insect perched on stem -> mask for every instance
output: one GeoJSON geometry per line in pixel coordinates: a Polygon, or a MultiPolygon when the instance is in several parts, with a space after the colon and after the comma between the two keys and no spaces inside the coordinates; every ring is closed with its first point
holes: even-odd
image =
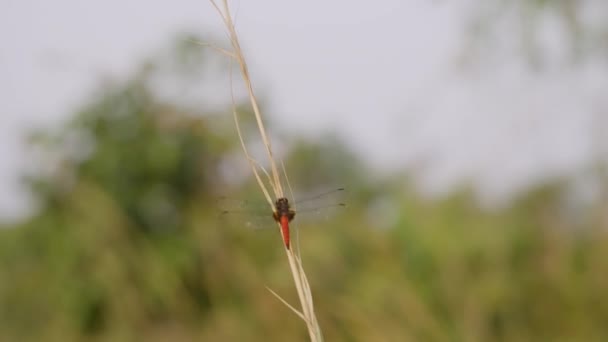
{"type": "Polygon", "coordinates": [[[273,215],[274,220],[280,224],[282,232],[284,243],[287,249],[291,248],[290,247],[290,233],[289,224],[295,217],[295,211],[291,209],[288,199],[284,197],[276,199],[273,215]]]}
{"type": "MultiPolygon", "coordinates": [[[[300,221],[304,223],[318,222],[328,219],[346,206],[344,202],[346,192],[344,188],[337,188],[297,200],[291,201],[284,197],[280,197],[273,202],[272,213],[271,217],[279,224],[283,239],[284,245],[288,250],[291,246],[291,230],[295,228],[292,223],[297,213],[300,221]]],[[[221,211],[221,217],[231,222],[236,225],[244,225],[249,228],[260,229],[267,227],[270,219],[268,213],[268,205],[265,201],[255,202],[225,197],[220,197],[216,204],[221,211]]]]}

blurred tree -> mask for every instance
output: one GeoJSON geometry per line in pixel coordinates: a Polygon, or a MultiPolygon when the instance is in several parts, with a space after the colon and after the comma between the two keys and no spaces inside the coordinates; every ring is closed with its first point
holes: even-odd
{"type": "Polygon", "coordinates": [[[515,39],[516,55],[525,56],[530,64],[536,68],[541,68],[549,61],[566,56],[571,62],[576,63],[588,60],[601,61],[608,55],[608,26],[604,25],[608,17],[608,4],[601,0],[517,0],[515,1],[478,1],[471,7],[473,13],[469,28],[474,44],[468,46],[470,54],[475,55],[481,51],[491,51],[498,43],[507,44],[515,39]],[[554,38],[558,39],[558,47],[554,38]]]}
{"type": "MultiPolygon", "coordinates": [[[[236,154],[243,159],[230,111],[199,113],[160,99],[171,89],[157,87],[165,79],[177,88],[192,82],[192,76],[206,78],[211,72],[200,74],[198,70],[208,70],[210,61],[190,36],[179,37],[170,54],[146,61],[130,80],[106,86],[63,127],[53,131],[44,129],[32,135],[33,154],[42,160],[25,178],[39,207],[34,215],[12,229],[0,231],[0,279],[11,279],[0,283],[0,340],[21,341],[57,341],[89,339],[148,341],[191,340],[197,337],[212,340],[270,340],[266,334],[269,324],[278,326],[285,317],[272,313],[260,314],[268,302],[282,310],[287,310],[268,293],[260,282],[263,273],[251,276],[257,266],[262,270],[272,260],[281,259],[268,253],[270,246],[276,247],[273,254],[281,252],[280,242],[262,237],[259,242],[245,243],[243,228],[219,227],[217,220],[219,209],[214,207],[214,198],[224,191],[223,163],[236,154]],[[263,259],[252,259],[242,252],[228,253],[228,249],[247,245],[256,247],[263,259]],[[238,332],[222,324],[239,324],[238,332]],[[264,300],[256,299],[259,293],[264,293],[264,300]]],[[[343,147],[333,142],[332,157],[314,175],[328,180],[339,165],[343,171],[356,162],[343,147]]],[[[312,162],[324,158],[319,147],[303,141],[295,145],[291,161],[306,159],[306,149],[316,151],[312,162]]],[[[275,336],[274,340],[280,341],[307,334],[294,315],[287,325],[293,328],[275,336]]],[[[245,136],[253,136],[257,131],[243,105],[239,104],[245,136]]]]}
{"type": "Polygon", "coordinates": [[[348,150],[344,142],[340,141],[335,135],[327,134],[318,139],[314,142],[299,139],[293,142],[287,159],[284,160],[290,180],[296,189],[314,189],[317,187],[325,187],[329,186],[338,187],[347,187],[352,189],[354,187],[363,187],[369,175],[366,165],[359,161],[352,152],[348,150]]]}
{"type": "MultiPolygon", "coordinates": [[[[306,340],[303,323],[265,289],[268,285],[292,302],[296,302],[278,234],[259,234],[221,223],[211,200],[224,186],[225,160],[241,154],[229,113],[196,113],[162,100],[152,89],[165,64],[149,61],[131,80],[107,87],[93,98],[62,130],[36,134],[37,156],[47,161],[27,177],[39,204],[36,214],[11,229],[0,230],[0,341],[279,341],[306,340]]],[[[385,180],[379,185],[371,181],[370,172],[335,138],[326,137],[314,143],[297,139],[285,157],[287,173],[298,187],[349,183],[365,190],[350,198],[353,208],[319,227],[303,227],[300,240],[320,322],[327,340],[364,341],[583,341],[608,339],[608,300],[608,238],[605,215],[583,215],[596,204],[574,207],[568,205],[570,180],[555,180],[524,193],[508,208],[490,213],[477,207],[470,191],[460,191],[438,201],[426,200],[404,186],[404,177],[385,180]]],[[[170,74],[189,75],[187,68],[197,69],[209,61],[195,49],[181,47],[178,54],[196,54],[168,61],[188,65],[186,69],[175,68],[170,74]]]]}
{"type": "MultiPolygon", "coordinates": [[[[203,256],[188,211],[207,203],[216,186],[219,159],[236,145],[209,125],[214,116],[193,115],[167,103],[159,102],[150,88],[150,82],[159,66],[149,61],[131,81],[106,88],[63,129],[54,133],[39,133],[34,136],[39,155],[51,156],[50,172],[37,172],[27,176],[39,207],[37,214],[6,235],[15,239],[17,247],[2,248],[2,273],[12,282],[4,284],[0,297],[1,337],[11,340],[24,340],[28,335],[33,340],[69,340],[101,334],[110,340],[145,340],[147,324],[168,324],[189,311],[206,312],[210,307],[209,288],[200,269],[203,256]]],[[[206,59],[190,56],[201,52],[179,45],[175,57],[184,68],[198,69],[206,59]]]]}

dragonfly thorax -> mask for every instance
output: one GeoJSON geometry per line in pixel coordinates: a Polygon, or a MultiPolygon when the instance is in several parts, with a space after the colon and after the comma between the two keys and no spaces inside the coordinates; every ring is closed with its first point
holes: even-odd
{"type": "Polygon", "coordinates": [[[295,211],[292,210],[290,206],[289,202],[287,198],[281,197],[282,198],[278,198],[275,202],[275,211],[273,212],[273,216],[276,221],[279,221],[281,217],[287,217],[290,222],[295,216],[295,211]]]}

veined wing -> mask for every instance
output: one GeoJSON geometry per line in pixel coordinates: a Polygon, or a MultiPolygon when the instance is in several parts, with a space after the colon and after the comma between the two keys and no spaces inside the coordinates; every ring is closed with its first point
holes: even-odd
{"type": "Polygon", "coordinates": [[[218,210],[218,217],[221,222],[236,226],[241,226],[252,229],[260,229],[262,228],[277,227],[272,216],[273,213],[267,202],[261,201],[250,201],[226,197],[222,197],[216,200],[216,206],[218,210]]]}
{"type": "MultiPolygon", "coordinates": [[[[262,200],[249,201],[240,199],[226,197],[222,197],[217,200],[217,206],[221,220],[230,224],[243,226],[255,229],[272,227],[276,226],[272,217],[272,211],[269,205],[266,201],[262,200]]],[[[290,201],[291,209],[296,210],[296,222],[317,222],[325,220],[344,210],[346,206],[347,192],[344,188],[337,188],[303,196],[301,200],[290,201]]]]}
{"type": "Polygon", "coordinates": [[[295,201],[292,207],[296,212],[296,219],[299,221],[305,221],[314,222],[323,221],[345,210],[348,197],[348,192],[343,188],[337,188],[335,189],[319,192],[315,195],[305,196],[301,199],[295,201]]]}

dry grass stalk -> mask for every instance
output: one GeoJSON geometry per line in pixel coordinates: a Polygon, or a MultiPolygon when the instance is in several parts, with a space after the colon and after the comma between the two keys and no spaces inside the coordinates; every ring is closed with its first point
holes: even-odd
{"type": "MultiPolygon", "coordinates": [[[[233,95],[233,116],[242,148],[254,175],[262,191],[270,206],[274,211],[274,202],[260,174],[258,168],[266,175],[269,186],[273,189],[274,198],[284,197],[280,176],[276,163],[273,156],[270,141],[267,135],[253,89],[247,65],[243,55],[227,1],[223,0],[221,8],[214,0],[209,0],[220,15],[228,31],[232,51],[215,48],[237,62],[247,90],[262,140],[265,146],[270,166],[270,173],[261,167],[250,155],[241,133],[238,115],[233,95]]],[[[322,334],[315,315],[311,290],[299,256],[294,253],[294,249],[285,247],[291,271],[302,308],[302,313],[296,309],[269,288],[268,290],[305,321],[311,341],[317,342],[322,340],[322,334]]]]}

